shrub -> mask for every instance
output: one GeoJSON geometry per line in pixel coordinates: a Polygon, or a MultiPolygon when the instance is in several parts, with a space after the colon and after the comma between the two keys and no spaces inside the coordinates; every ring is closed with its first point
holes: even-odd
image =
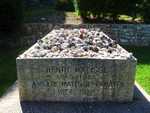
{"type": "Polygon", "coordinates": [[[116,19],[118,15],[124,14],[127,15],[131,16],[135,18],[135,17],[138,12],[137,12],[139,7],[138,6],[139,3],[143,2],[143,0],[122,0],[124,1],[120,0],[76,0],[78,5],[78,8],[75,9],[79,9],[79,13],[85,18],[86,18],[90,15],[93,15],[94,17],[103,18],[107,16],[112,17],[114,19],[116,19]]]}
{"type": "Polygon", "coordinates": [[[140,14],[143,16],[144,20],[146,23],[150,23],[150,1],[146,0],[148,1],[142,2],[141,3],[140,10],[140,14]]]}

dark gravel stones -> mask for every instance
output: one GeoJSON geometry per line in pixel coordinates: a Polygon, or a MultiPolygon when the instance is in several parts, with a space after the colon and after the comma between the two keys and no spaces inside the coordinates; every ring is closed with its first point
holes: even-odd
{"type": "Polygon", "coordinates": [[[107,35],[100,31],[100,29],[82,29],[84,28],[78,29],[70,29],[58,28],[60,29],[55,29],[47,35],[47,36],[40,40],[38,40],[33,49],[30,50],[30,54],[26,55],[29,57],[91,57],[110,58],[116,58],[125,57],[129,56],[128,52],[121,48],[117,43],[117,42],[109,38],[107,35]]]}

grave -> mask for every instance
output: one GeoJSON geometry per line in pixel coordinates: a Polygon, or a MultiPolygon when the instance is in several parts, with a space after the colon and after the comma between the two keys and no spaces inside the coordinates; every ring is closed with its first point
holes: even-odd
{"type": "Polygon", "coordinates": [[[53,30],[35,44],[29,49],[22,54],[16,59],[19,87],[20,101],[47,101],[80,102],[106,101],[119,102],[128,102],[133,100],[133,91],[135,74],[136,64],[136,58],[132,54],[128,52],[119,45],[115,41],[110,38],[98,27],[94,27],[90,25],[78,26],[61,26],[56,26],[53,30]]]}

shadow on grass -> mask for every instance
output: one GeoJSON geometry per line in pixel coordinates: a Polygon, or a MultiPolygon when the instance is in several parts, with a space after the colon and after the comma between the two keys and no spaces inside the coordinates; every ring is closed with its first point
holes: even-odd
{"type": "Polygon", "coordinates": [[[144,89],[149,95],[150,93],[150,54],[149,50],[150,52],[150,47],[125,47],[127,50],[133,52],[133,54],[137,59],[138,63],[137,61],[136,80],[144,89]]]}
{"type": "Polygon", "coordinates": [[[16,58],[19,53],[20,50],[10,50],[6,49],[4,50],[0,50],[1,51],[0,54],[0,96],[2,96],[5,91],[16,81],[17,77],[16,74],[17,76],[16,71],[16,58]]]}
{"type": "Polygon", "coordinates": [[[133,54],[138,60],[138,64],[150,64],[150,47],[137,47],[129,46],[125,46],[124,48],[129,51],[133,53],[133,54]]]}

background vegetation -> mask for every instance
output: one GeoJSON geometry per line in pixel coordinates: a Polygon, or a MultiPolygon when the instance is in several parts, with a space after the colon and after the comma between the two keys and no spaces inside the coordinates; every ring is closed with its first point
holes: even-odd
{"type": "Polygon", "coordinates": [[[131,19],[134,20],[138,20],[142,18],[145,23],[149,23],[150,21],[150,1],[146,0],[112,0],[74,0],[75,5],[76,11],[78,11],[84,19],[100,19],[101,21],[104,20],[110,20],[112,22],[116,22],[117,19],[117,22],[120,16],[121,15],[126,15],[133,18],[131,19]]]}
{"type": "Polygon", "coordinates": [[[1,0],[0,3],[0,27],[1,25],[0,30],[0,32],[7,33],[14,32],[20,24],[22,19],[22,0],[1,0]]]}
{"type": "Polygon", "coordinates": [[[22,0],[1,0],[0,3],[0,41],[1,41],[0,45],[6,46],[10,45],[9,44],[5,42],[9,42],[11,40],[15,41],[16,36],[15,38],[16,32],[17,32],[21,29],[20,28],[22,21],[23,15],[22,10],[23,12],[22,4],[22,0]]]}

